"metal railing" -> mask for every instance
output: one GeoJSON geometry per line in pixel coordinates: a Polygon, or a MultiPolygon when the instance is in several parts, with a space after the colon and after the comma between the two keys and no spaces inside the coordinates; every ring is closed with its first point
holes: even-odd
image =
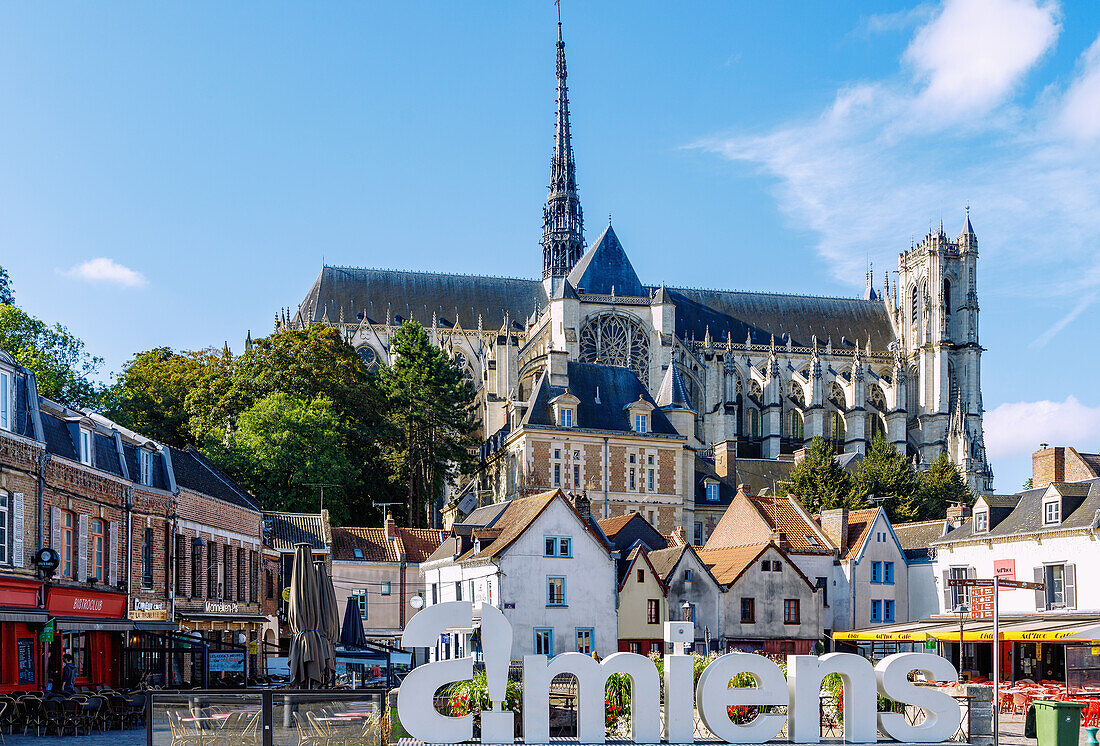
{"type": "Polygon", "coordinates": [[[351,746],[387,746],[390,739],[390,727],[386,701],[388,690],[384,688],[353,690],[226,690],[150,691],[146,722],[147,746],[351,746]]]}

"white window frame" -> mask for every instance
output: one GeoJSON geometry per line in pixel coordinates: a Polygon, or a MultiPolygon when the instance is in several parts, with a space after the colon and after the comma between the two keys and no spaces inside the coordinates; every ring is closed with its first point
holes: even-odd
{"type": "Polygon", "coordinates": [[[139,461],[140,475],[140,484],[147,486],[152,486],[153,456],[153,452],[145,448],[141,448],[139,461]]]}
{"type": "Polygon", "coordinates": [[[351,594],[356,600],[357,605],[360,614],[360,618],[364,620],[368,619],[367,589],[353,589],[351,594]]]}
{"type": "Polygon", "coordinates": [[[636,413],[634,420],[634,431],[640,433],[646,433],[648,420],[647,415],[643,413],[636,413]]]}
{"type": "Polygon", "coordinates": [[[974,517],[975,533],[986,533],[989,529],[989,516],[988,511],[984,510],[975,512],[974,517]]]}
{"type": "Polygon", "coordinates": [[[1044,525],[1057,525],[1061,523],[1061,504],[1060,500],[1049,500],[1043,503],[1043,519],[1044,525]]]}
{"type": "Polygon", "coordinates": [[[560,409],[559,416],[559,425],[563,427],[573,427],[573,408],[564,407],[560,409]]]}
{"type": "Polygon", "coordinates": [[[78,455],[80,463],[89,466],[93,466],[93,459],[92,452],[94,445],[94,437],[92,431],[86,428],[79,428],[78,443],[78,455]]]}
{"type": "Polygon", "coordinates": [[[386,596],[391,595],[392,587],[390,581],[383,581],[381,584],[381,595],[386,596]]]}
{"type": "Polygon", "coordinates": [[[0,367],[0,429],[10,432],[13,428],[13,418],[12,413],[14,401],[14,377],[11,371],[0,367]]]}

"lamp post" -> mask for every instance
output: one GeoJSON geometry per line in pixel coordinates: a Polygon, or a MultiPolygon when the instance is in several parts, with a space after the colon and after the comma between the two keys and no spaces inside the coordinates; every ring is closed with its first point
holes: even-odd
{"type": "Polygon", "coordinates": [[[968,605],[960,603],[954,607],[953,612],[959,616],[959,627],[960,631],[959,636],[958,663],[958,669],[960,677],[962,676],[963,664],[963,632],[964,620],[970,610],[968,605]]]}

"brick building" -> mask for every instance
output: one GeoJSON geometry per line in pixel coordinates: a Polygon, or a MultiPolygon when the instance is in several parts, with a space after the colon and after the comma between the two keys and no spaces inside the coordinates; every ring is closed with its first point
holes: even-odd
{"type": "Polygon", "coordinates": [[[146,678],[163,683],[193,680],[202,675],[207,659],[203,651],[238,644],[240,636],[259,640],[265,618],[260,616],[259,587],[260,511],[249,495],[197,452],[163,446],[91,412],[73,410],[38,396],[33,374],[0,350],[0,658],[0,689],[38,689],[59,678],[62,653],[73,653],[79,685],[125,685],[146,678]],[[49,618],[57,631],[52,642],[39,642],[39,631],[49,618]],[[179,637],[188,633],[188,654],[180,653],[179,637]],[[209,605],[235,603],[234,608],[209,605]]]}

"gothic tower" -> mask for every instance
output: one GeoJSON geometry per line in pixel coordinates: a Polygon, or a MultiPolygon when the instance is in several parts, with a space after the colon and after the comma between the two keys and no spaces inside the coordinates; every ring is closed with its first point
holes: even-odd
{"type": "Polygon", "coordinates": [[[557,49],[557,99],[555,145],[551,161],[549,192],[543,213],[543,279],[549,297],[553,297],[566,276],[580,258],[585,249],[583,234],[583,217],[577,189],[574,158],[571,140],[565,52],[561,23],[559,18],[557,49]]]}
{"type": "Polygon", "coordinates": [[[949,240],[941,225],[914,247],[900,255],[897,291],[902,294],[894,310],[895,329],[908,367],[906,396],[910,417],[909,427],[911,450],[924,463],[931,463],[943,449],[963,469],[969,486],[976,491],[992,490],[992,473],[986,458],[982,425],[981,352],[978,329],[979,312],[976,283],[978,244],[967,209],[963,230],[955,241],[949,240]]]}

